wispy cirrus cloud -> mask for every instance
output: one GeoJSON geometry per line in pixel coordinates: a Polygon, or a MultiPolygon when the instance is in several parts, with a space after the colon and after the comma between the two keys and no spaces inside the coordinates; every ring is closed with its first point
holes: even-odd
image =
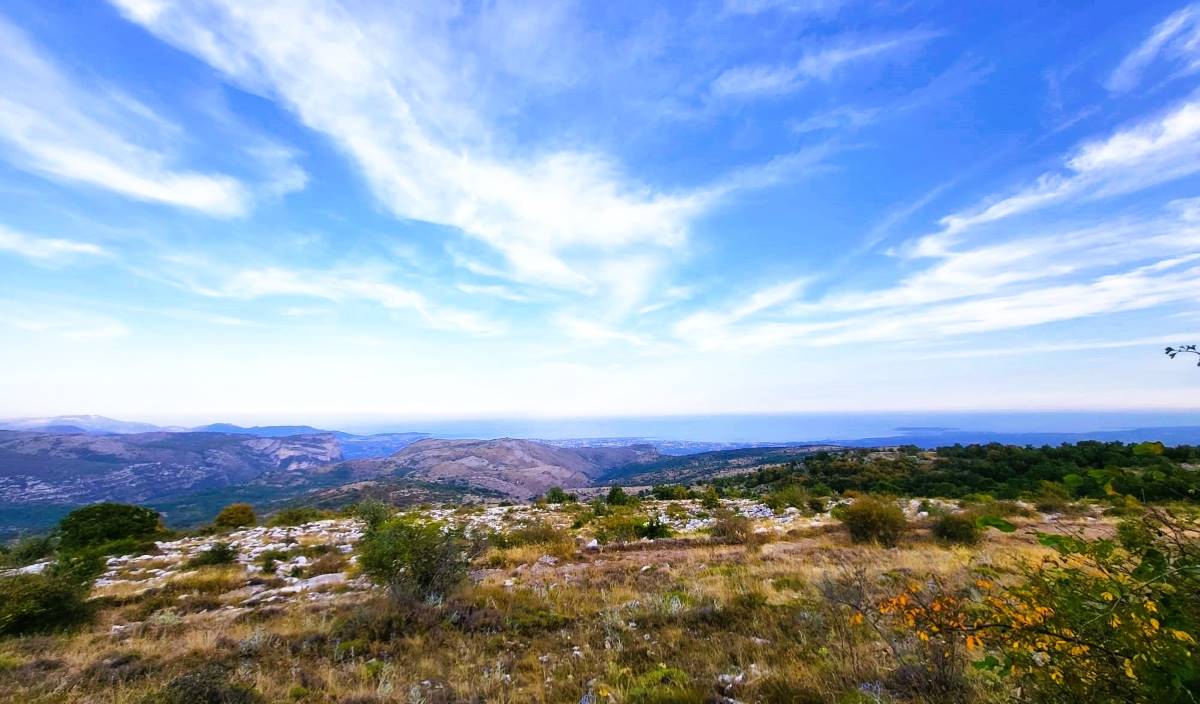
{"type": "Polygon", "coordinates": [[[919,45],[936,37],[939,33],[928,31],[913,31],[894,35],[871,39],[860,37],[844,38],[828,46],[807,52],[792,64],[762,64],[738,66],[723,71],[711,84],[711,94],[718,98],[753,98],[783,95],[795,91],[810,81],[827,81],[840,71],[853,64],[875,59],[919,45]]]}
{"type": "MultiPolygon", "coordinates": [[[[762,187],[770,182],[739,171],[706,187],[658,188],[626,172],[616,160],[599,149],[513,147],[476,100],[475,78],[489,68],[473,46],[463,46],[462,36],[476,37],[473,20],[451,8],[404,7],[373,17],[353,16],[336,3],[313,0],[299,13],[291,2],[236,3],[229,0],[113,0],[123,13],[161,38],[206,61],[238,85],[275,99],[307,126],[330,137],[360,168],[377,199],[396,217],[450,225],[499,253],[505,265],[488,269],[514,280],[576,291],[596,292],[608,258],[685,249],[692,224],[735,190],[762,187]]],[[[528,33],[545,25],[521,24],[523,47],[538,44],[528,33]]],[[[779,172],[775,161],[758,174],[779,172]]],[[[504,17],[487,15],[491,27],[504,17]]],[[[505,69],[509,75],[522,77],[522,71],[505,69]]]]}
{"type": "Polygon", "coordinates": [[[0,251],[12,253],[38,262],[59,262],[81,257],[91,257],[106,256],[110,253],[99,245],[93,243],[57,238],[49,238],[36,236],[10,229],[0,225],[0,251]]]}
{"type": "Polygon", "coordinates": [[[931,256],[943,251],[963,233],[971,229],[1075,199],[1107,197],[1131,192],[1200,172],[1200,98],[1192,97],[1173,106],[1160,114],[1114,132],[1105,137],[1086,142],[1064,159],[1063,169],[1044,173],[1033,182],[1012,193],[967,210],[950,214],[940,220],[941,230],[919,240],[905,252],[914,256],[931,256]]]}
{"type": "Polygon", "coordinates": [[[1159,23],[1135,50],[1128,54],[1114,70],[1105,84],[1109,91],[1118,93],[1130,91],[1140,83],[1145,73],[1153,66],[1171,64],[1177,73],[1188,74],[1200,70],[1200,4],[1193,3],[1173,13],[1159,23]]]}
{"type": "Polygon", "coordinates": [[[221,298],[252,299],[271,297],[291,297],[319,299],[334,303],[367,302],[392,310],[414,313],[428,328],[480,335],[497,334],[505,329],[504,324],[468,310],[437,304],[420,292],[389,281],[377,272],[366,270],[299,270],[276,266],[236,270],[218,277],[215,283],[200,283],[194,279],[177,282],[182,286],[202,295],[221,298]]]}
{"type": "Polygon", "coordinates": [[[150,109],[125,96],[110,90],[85,88],[44,55],[21,30],[0,16],[0,153],[19,168],[59,181],[82,184],[141,201],[157,203],[216,216],[234,216],[246,213],[251,197],[243,184],[231,176],[179,168],[168,153],[141,143],[137,135],[147,129],[147,124],[162,122],[150,109]]]}
{"type": "Polygon", "coordinates": [[[107,315],[60,307],[30,304],[26,301],[0,300],[0,325],[36,335],[48,335],[72,341],[96,341],[123,337],[129,334],[129,328],[120,320],[107,315]]]}

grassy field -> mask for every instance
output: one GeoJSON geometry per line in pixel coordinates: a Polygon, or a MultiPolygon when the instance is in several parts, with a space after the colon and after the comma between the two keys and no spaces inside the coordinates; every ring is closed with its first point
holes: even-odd
{"type": "MultiPolygon", "coordinates": [[[[1045,555],[1034,531],[1104,536],[1114,531],[1115,522],[1096,513],[1069,518],[1011,517],[1017,529],[1009,534],[989,530],[975,546],[951,546],[934,539],[924,523],[915,520],[895,548],[853,544],[838,522],[805,519],[783,526],[767,518],[742,543],[696,531],[665,539],[583,547],[597,531],[597,521],[581,522],[582,507],[536,509],[536,520],[504,529],[525,537],[475,557],[470,578],[442,601],[398,608],[382,589],[355,590],[336,585],[322,598],[300,598],[243,608],[244,584],[270,579],[246,574],[244,566],[214,566],[185,571],[164,585],[146,590],[119,583],[93,592],[98,611],[93,623],[74,633],[0,640],[0,697],[3,701],[120,703],[194,701],[251,702],[630,702],[750,702],[1013,701],[1011,687],[994,674],[966,666],[964,652],[948,686],[903,668],[896,645],[837,601],[845,589],[887,590],[898,578],[954,584],[974,580],[972,568],[1045,555]]],[[[655,502],[627,511],[651,515],[679,502],[655,502]]]]}

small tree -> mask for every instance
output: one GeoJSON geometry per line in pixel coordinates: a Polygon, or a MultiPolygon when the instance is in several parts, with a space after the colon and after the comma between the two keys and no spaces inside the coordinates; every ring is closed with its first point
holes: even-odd
{"type": "Polygon", "coordinates": [[[364,573],[377,583],[388,587],[396,601],[402,603],[441,598],[450,592],[465,578],[470,560],[478,550],[477,546],[465,538],[462,531],[437,521],[426,521],[408,516],[397,516],[368,531],[360,545],[358,562],[364,573]]]}
{"type": "Polygon", "coordinates": [[[721,506],[719,494],[714,486],[709,485],[702,494],[701,501],[702,507],[709,510],[713,510],[718,508],[721,506]]]}
{"type": "Polygon", "coordinates": [[[577,496],[566,492],[561,487],[555,486],[547,490],[545,494],[545,502],[552,504],[558,504],[573,503],[577,501],[577,496]]]}
{"type": "Polygon", "coordinates": [[[608,493],[606,497],[606,503],[611,506],[623,506],[633,504],[633,499],[619,486],[613,486],[608,493]]]}
{"type": "Polygon", "coordinates": [[[894,546],[907,526],[907,522],[902,511],[895,503],[868,496],[857,499],[845,509],[841,518],[849,531],[852,540],[857,543],[876,542],[889,547],[894,546]]]}
{"type": "Polygon", "coordinates": [[[253,507],[247,503],[234,503],[223,508],[214,520],[214,527],[225,529],[234,529],[254,525],[257,521],[253,507]]]}
{"type": "Polygon", "coordinates": [[[376,499],[372,499],[368,498],[359,503],[355,508],[355,515],[366,524],[369,531],[373,531],[379,527],[394,513],[394,509],[389,505],[376,499]]]}
{"type": "Polygon", "coordinates": [[[196,567],[218,565],[232,564],[235,560],[237,556],[237,551],[227,543],[219,542],[196,554],[187,564],[188,567],[196,567]]]}
{"type": "Polygon", "coordinates": [[[160,515],[154,510],[140,506],[114,503],[100,503],[74,510],[61,520],[58,527],[61,549],[71,551],[96,547],[115,541],[150,537],[160,529],[160,515]]]}

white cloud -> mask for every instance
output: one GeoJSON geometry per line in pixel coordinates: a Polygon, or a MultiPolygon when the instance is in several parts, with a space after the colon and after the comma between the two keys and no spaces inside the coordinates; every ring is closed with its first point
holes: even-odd
{"type": "Polygon", "coordinates": [[[65,239],[37,237],[0,226],[0,250],[17,254],[38,261],[56,261],[81,256],[104,256],[109,253],[103,248],[96,244],[65,239]]]}
{"type": "Polygon", "coordinates": [[[810,51],[794,63],[786,65],[750,65],[734,67],[723,72],[712,82],[711,93],[718,98],[749,98],[787,94],[796,90],[811,80],[828,81],[840,70],[850,65],[904,49],[936,37],[936,32],[915,31],[904,34],[868,41],[858,37],[853,40],[843,39],[840,44],[810,51]]]}
{"type": "Polygon", "coordinates": [[[0,302],[0,325],[5,325],[25,333],[36,335],[50,335],[72,341],[96,341],[121,337],[129,334],[129,329],[119,320],[103,315],[45,306],[31,305],[25,302],[8,300],[0,302]]]}
{"type": "Polygon", "coordinates": [[[1200,225],[1190,217],[1189,201],[1167,203],[1163,217],[1143,219],[1109,217],[1099,225],[1064,231],[1048,226],[1046,232],[968,247],[952,247],[930,255],[937,261],[885,287],[855,291],[834,291],[817,298],[805,298],[803,282],[794,282],[761,290],[744,302],[693,313],[676,322],[674,336],[702,348],[749,349],[787,345],[822,346],[875,342],[939,342],[953,338],[1200,300],[1200,225]]]}
{"type": "MultiPolygon", "coordinates": [[[[473,102],[473,79],[481,69],[454,32],[471,23],[450,6],[393,8],[384,16],[354,17],[335,3],[312,0],[299,9],[294,2],[237,3],[230,0],[113,0],[126,16],[169,42],[204,59],[240,85],[280,101],[306,125],[329,136],[360,166],[377,198],[396,216],[450,225],[489,245],[504,256],[508,278],[588,292],[596,285],[592,264],[599,258],[648,249],[681,249],[686,243],[690,223],[730,191],[726,185],[691,191],[666,191],[633,180],[607,155],[585,149],[539,151],[522,147],[523,156],[512,155],[473,102]]],[[[543,23],[522,24],[521,31],[536,33],[543,23]]]]}
{"type": "Polygon", "coordinates": [[[938,256],[951,247],[961,234],[971,229],[1075,199],[1109,197],[1143,189],[1200,171],[1200,99],[1192,98],[1155,117],[1117,131],[1105,138],[1085,143],[1064,160],[1064,170],[1044,173],[1031,184],[1014,193],[968,210],[948,215],[940,220],[942,230],[920,239],[905,252],[912,256],[938,256]]]}
{"type": "Polygon", "coordinates": [[[276,266],[235,272],[216,285],[206,286],[190,285],[192,291],[209,296],[251,299],[263,297],[284,296],[316,298],[338,303],[353,301],[366,301],[388,309],[414,312],[429,328],[481,335],[495,334],[504,330],[503,325],[473,312],[435,304],[422,293],[394,284],[365,271],[300,271],[276,266]]]}
{"type": "Polygon", "coordinates": [[[0,149],[15,166],[57,180],[84,184],[138,200],[163,204],[219,216],[233,216],[246,212],[249,197],[241,183],[228,176],[176,169],[166,153],[141,145],[136,135],[148,125],[160,126],[161,119],[129,97],[117,93],[86,89],[72,80],[40,52],[19,29],[0,17],[0,149]]]}
{"type": "Polygon", "coordinates": [[[805,15],[822,16],[832,15],[849,3],[849,0],[725,0],[724,5],[725,12],[732,15],[757,15],[765,12],[776,11],[805,15]]]}
{"type": "Polygon", "coordinates": [[[1191,4],[1173,13],[1156,26],[1148,37],[1132,52],[1126,56],[1113,72],[1106,83],[1108,90],[1115,92],[1126,92],[1137,86],[1146,70],[1161,58],[1172,60],[1179,66],[1182,73],[1189,73],[1200,70],[1200,4],[1191,4]]]}

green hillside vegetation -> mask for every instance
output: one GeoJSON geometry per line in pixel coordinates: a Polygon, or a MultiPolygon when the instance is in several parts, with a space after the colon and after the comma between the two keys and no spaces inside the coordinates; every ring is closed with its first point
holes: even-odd
{"type": "Polygon", "coordinates": [[[982,493],[998,499],[1059,495],[1063,498],[1102,499],[1117,495],[1129,495],[1143,502],[1200,500],[1200,448],[1192,446],[1166,447],[1159,443],[1084,442],[1059,446],[1021,447],[996,444],[942,447],[930,452],[911,446],[885,450],[853,450],[816,453],[799,461],[778,464],[742,475],[714,479],[712,483],[726,494],[752,489],[762,490],[796,484],[818,495],[847,492],[887,493],[904,496],[959,498],[982,493]]]}

